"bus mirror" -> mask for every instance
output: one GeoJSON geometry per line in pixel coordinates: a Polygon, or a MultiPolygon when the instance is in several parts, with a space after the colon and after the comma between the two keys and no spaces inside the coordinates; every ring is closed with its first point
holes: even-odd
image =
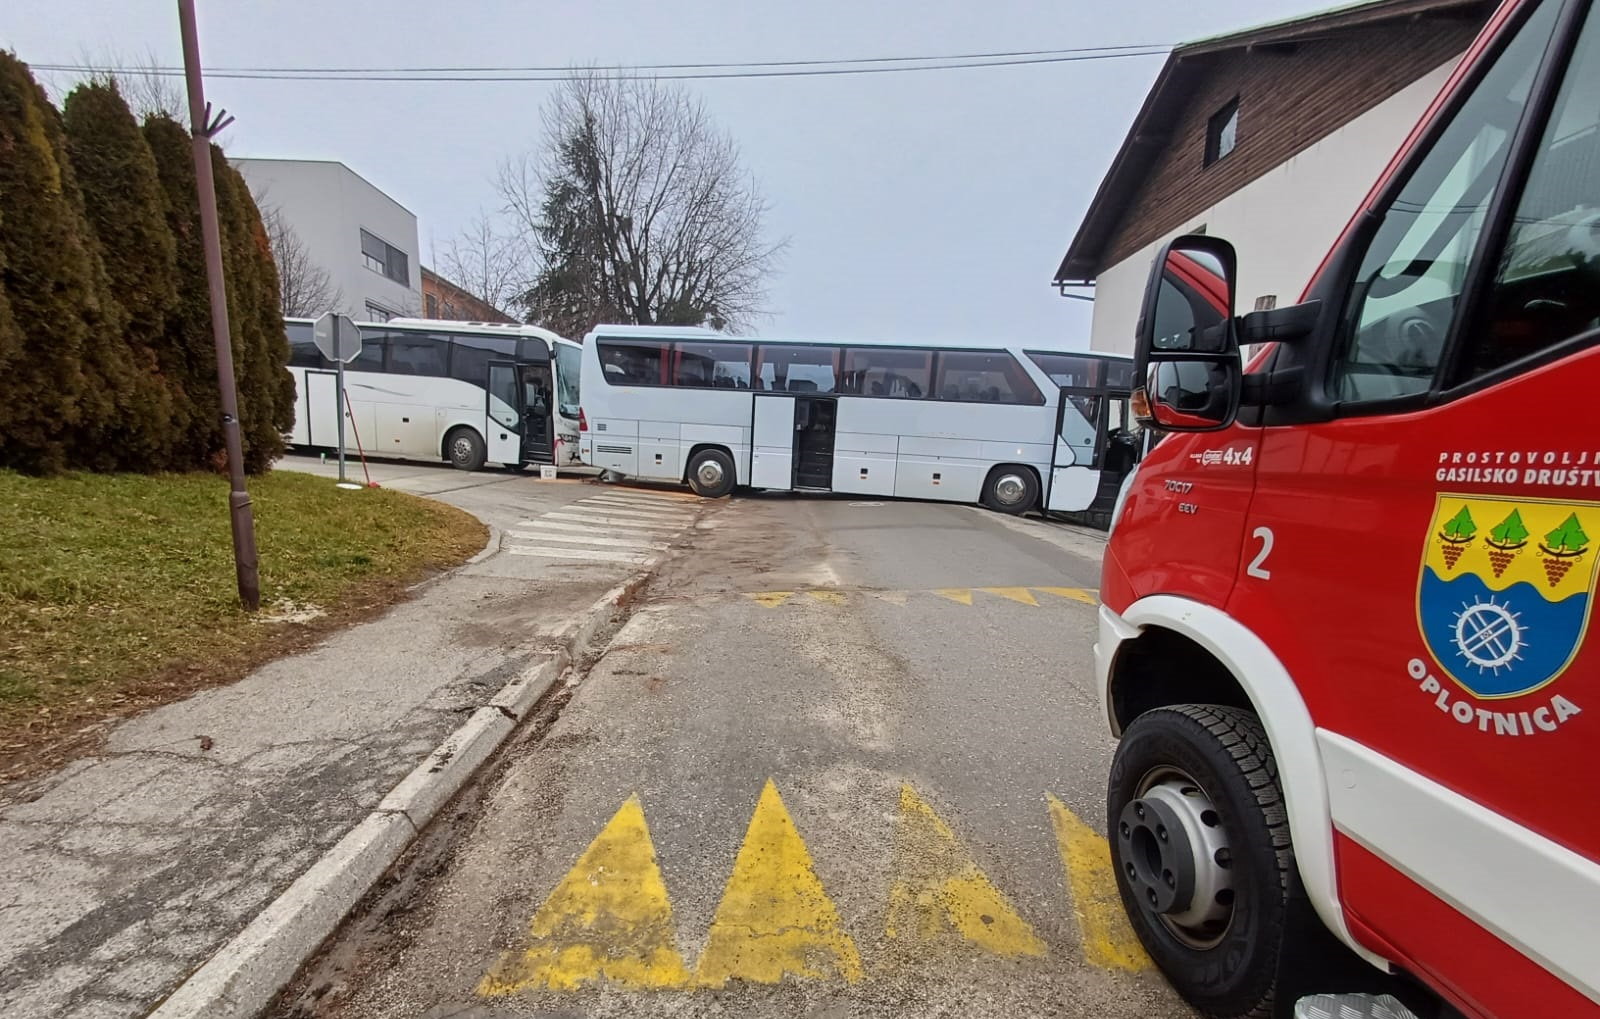
{"type": "Polygon", "coordinates": [[[1243,372],[1233,311],[1235,252],[1229,242],[1205,235],[1185,235],[1168,242],[1154,262],[1144,298],[1135,351],[1134,372],[1138,386],[1130,402],[1141,424],[1171,431],[1205,431],[1221,429],[1233,423],[1239,406],[1243,372]]]}

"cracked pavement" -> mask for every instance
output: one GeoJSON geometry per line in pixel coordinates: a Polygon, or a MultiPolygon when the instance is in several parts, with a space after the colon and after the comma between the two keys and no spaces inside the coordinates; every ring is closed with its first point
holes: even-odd
{"type": "MultiPolygon", "coordinates": [[[[558,562],[498,554],[421,585],[414,598],[370,622],[337,634],[310,651],[268,664],[241,681],[146,713],[115,728],[100,752],[42,777],[0,788],[0,1014],[116,1019],[145,1015],[354,826],[446,736],[511,680],[554,655],[585,609],[632,570],[614,563],[558,562]]],[[[593,492],[591,485],[488,471],[468,476],[432,466],[378,465],[378,477],[389,486],[431,492],[503,529],[530,513],[564,505],[593,492]]]]}
{"type": "Polygon", "coordinates": [[[640,594],[630,616],[544,735],[509,746],[458,820],[373,908],[357,914],[269,1014],[281,1019],[504,1019],[561,1016],[1080,1016],[1179,1019],[1190,1015],[1132,941],[1107,868],[1072,867],[1067,842],[1103,844],[1105,780],[1112,744],[1090,673],[1099,541],[1074,530],[946,504],[749,495],[717,503],[640,594]]]}

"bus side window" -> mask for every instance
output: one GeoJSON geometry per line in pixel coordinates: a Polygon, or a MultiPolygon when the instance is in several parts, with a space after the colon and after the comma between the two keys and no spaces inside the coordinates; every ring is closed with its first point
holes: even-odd
{"type": "Polygon", "coordinates": [[[307,323],[287,323],[286,330],[290,343],[289,366],[294,367],[323,368],[324,359],[315,344],[311,325],[307,323]]]}
{"type": "Polygon", "coordinates": [[[385,354],[388,341],[388,334],[386,330],[374,329],[366,329],[362,331],[362,347],[359,355],[346,366],[351,370],[381,373],[385,371],[385,354]]]}
{"type": "Polygon", "coordinates": [[[657,386],[670,384],[667,372],[667,344],[659,341],[602,338],[596,340],[598,347],[597,351],[607,382],[618,385],[634,385],[657,386]]]}
{"type": "Polygon", "coordinates": [[[1600,10],[1591,9],[1536,153],[1483,309],[1454,376],[1461,383],[1600,328],[1600,102],[1600,10]]]}

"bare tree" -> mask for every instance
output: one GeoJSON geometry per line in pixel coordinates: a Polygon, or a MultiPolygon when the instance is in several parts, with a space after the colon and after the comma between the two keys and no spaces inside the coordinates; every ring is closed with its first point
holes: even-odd
{"type": "Polygon", "coordinates": [[[163,66],[153,50],[148,50],[140,57],[126,58],[113,49],[98,56],[83,52],[79,61],[87,70],[85,80],[103,80],[115,83],[130,108],[140,120],[153,116],[165,116],[181,123],[187,123],[187,101],[181,71],[163,66]]]}
{"type": "Polygon", "coordinates": [[[612,78],[580,71],[559,86],[544,110],[545,146],[540,158],[524,155],[503,163],[495,183],[511,217],[531,243],[539,272],[519,300],[529,318],[569,335],[581,335],[598,322],[707,325],[738,329],[763,312],[767,283],[785,244],[766,240],[763,222],[767,207],[753,178],[741,169],[737,144],[713,124],[702,104],[681,87],[655,81],[612,78]]]}
{"type": "Polygon", "coordinates": [[[498,310],[507,311],[520,305],[523,297],[533,286],[535,278],[534,255],[527,236],[519,230],[502,228],[488,215],[481,211],[435,260],[442,273],[455,284],[498,310]]]}
{"type": "Polygon", "coordinates": [[[286,317],[316,317],[327,311],[341,309],[344,301],[342,290],[334,285],[331,274],[313,259],[309,250],[278,208],[268,203],[262,195],[256,195],[256,202],[261,211],[280,281],[281,313],[286,317]]]}

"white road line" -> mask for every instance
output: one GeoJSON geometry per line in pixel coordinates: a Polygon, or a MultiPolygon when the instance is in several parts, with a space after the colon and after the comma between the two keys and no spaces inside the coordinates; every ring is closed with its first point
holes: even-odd
{"type": "Polygon", "coordinates": [[[603,491],[595,494],[593,498],[604,498],[645,504],[683,506],[699,501],[698,497],[686,494],[680,495],[670,495],[624,492],[611,492],[603,491]]]}
{"type": "Polygon", "coordinates": [[[586,496],[583,502],[605,502],[606,506],[625,506],[636,509],[661,510],[668,513],[694,513],[693,507],[683,506],[682,502],[668,502],[664,499],[620,499],[616,496],[586,496]]]}
{"type": "Polygon", "coordinates": [[[614,517],[596,514],[591,515],[561,512],[551,512],[540,519],[545,520],[565,521],[593,525],[605,525],[644,530],[663,531],[675,533],[685,529],[686,524],[649,521],[614,517]]]}
{"type": "Polygon", "coordinates": [[[541,529],[537,531],[510,531],[507,536],[513,539],[566,544],[579,544],[612,547],[648,549],[660,551],[667,549],[668,545],[664,543],[632,540],[568,533],[554,533],[541,529]]]}
{"type": "Polygon", "coordinates": [[[583,498],[611,501],[621,503],[656,507],[671,508],[686,511],[692,511],[693,505],[681,499],[671,499],[652,496],[644,496],[622,495],[605,492],[595,492],[583,498]]]}
{"type": "Polygon", "coordinates": [[[516,526],[520,529],[529,528],[585,534],[597,534],[608,537],[625,538],[633,537],[648,541],[665,537],[660,534],[632,531],[626,528],[613,528],[599,529],[586,525],[538,519],[522,521],[516,526]]]}
{"type": "Polygon", "coordinates": [[[583,501],[563,508],[581,507],[610,515],[668,522],[675,522],[686,525],[694,519],[693,515],[618,507],[610,504],[599,504],[583,501]]]}
{"type": "Polygon", "coordinates": [[[610,551],[601,549],[587,550],[570,550],[566,549],[509,547],[504,550],[507,554],[563,559],[568,559],[622,563],[633,565],[646,565],[652,561],[653,556],[643,555],[620,551],[610,551]]]}

